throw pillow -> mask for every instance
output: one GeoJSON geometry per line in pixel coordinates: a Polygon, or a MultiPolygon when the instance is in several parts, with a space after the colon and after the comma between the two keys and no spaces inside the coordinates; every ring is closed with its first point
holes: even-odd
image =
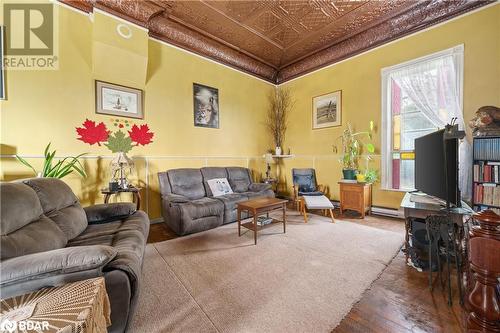
{"type": "Polygon", "coordinates": [[[207,181],[207,182],[214,197],[216,197],[224,195],[233,193],[228,181],[226,178],[215,178],[207,181]]]}

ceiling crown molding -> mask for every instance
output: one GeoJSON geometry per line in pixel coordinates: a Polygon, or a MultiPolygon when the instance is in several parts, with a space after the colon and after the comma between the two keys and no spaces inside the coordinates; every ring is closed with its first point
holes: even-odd
{"type": "Polygon", "coordinates": [[[436,0],[414,1],[391,0],[385,1],[358,1],[354,2],[336,1],[325,2],[315,1],[191,1],[185,2],[150,0],[143,1],[121,0],[58,0],[63,3],[86,12],[91,12],[96,8],[148,29],[151,37],[187,50],[275,84],[279,84],[382,45],[493,2],[493,0],[436,0]]]}

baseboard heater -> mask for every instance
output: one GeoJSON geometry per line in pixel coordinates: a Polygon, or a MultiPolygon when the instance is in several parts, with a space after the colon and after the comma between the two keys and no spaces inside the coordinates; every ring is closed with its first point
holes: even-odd
{"type": "MultiPolygon", "coordinates": [[[[401,210],[394,209],[383,207],[376,206],[372,206],[372,214],[383,216],[391,217],[395,218],[404,219],[404,212],[401,210]]],[[[333,205],[337,208],[339,208],[341,202],[333,200],[335,201],[332,201],[333,205]]]]}

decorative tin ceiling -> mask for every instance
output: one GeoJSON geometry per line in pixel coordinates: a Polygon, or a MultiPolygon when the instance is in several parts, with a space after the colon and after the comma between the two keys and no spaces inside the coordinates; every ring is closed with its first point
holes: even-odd
{"type": "Polygon", "coordinates": [[[341,60],[492,2],[488,0],[435,0],[413,1],[404,0],[372,1],[360,0],[258,1],[210,1],[206,0],[192,1],[130,0],[59,0],[64,3],[88,12],[98,8],[147,28],[151,36],[233,67],[274,83],[280,83],[341,60]]]}

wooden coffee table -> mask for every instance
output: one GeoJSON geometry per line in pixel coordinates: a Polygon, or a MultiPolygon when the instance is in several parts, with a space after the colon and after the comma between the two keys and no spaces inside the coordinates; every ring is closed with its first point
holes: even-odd
{"type": "Polygon", "coordinates": [[[270,198],[258,198],[250,200],[241,202],[237,204],[238,230],[238,235],[241,236],[241,228],[242,226],[253,231],[254,233],[254,244],[257,245],[257,232],[258,228],[262,229],[275,223],[283,223],[283,230],[286,234],[286,205],[288,201],[284,199],[270,198]],[[282,209],[283,215],[283,221],[278,221],[274,220],[273,223],[258,227],[257,223],[257,219],[259,215],[268,214],[270,212],[278,209],[282,209]],[[253,218],[253,222],[241,223],[241,211],[247,211],[253,218]]]}

